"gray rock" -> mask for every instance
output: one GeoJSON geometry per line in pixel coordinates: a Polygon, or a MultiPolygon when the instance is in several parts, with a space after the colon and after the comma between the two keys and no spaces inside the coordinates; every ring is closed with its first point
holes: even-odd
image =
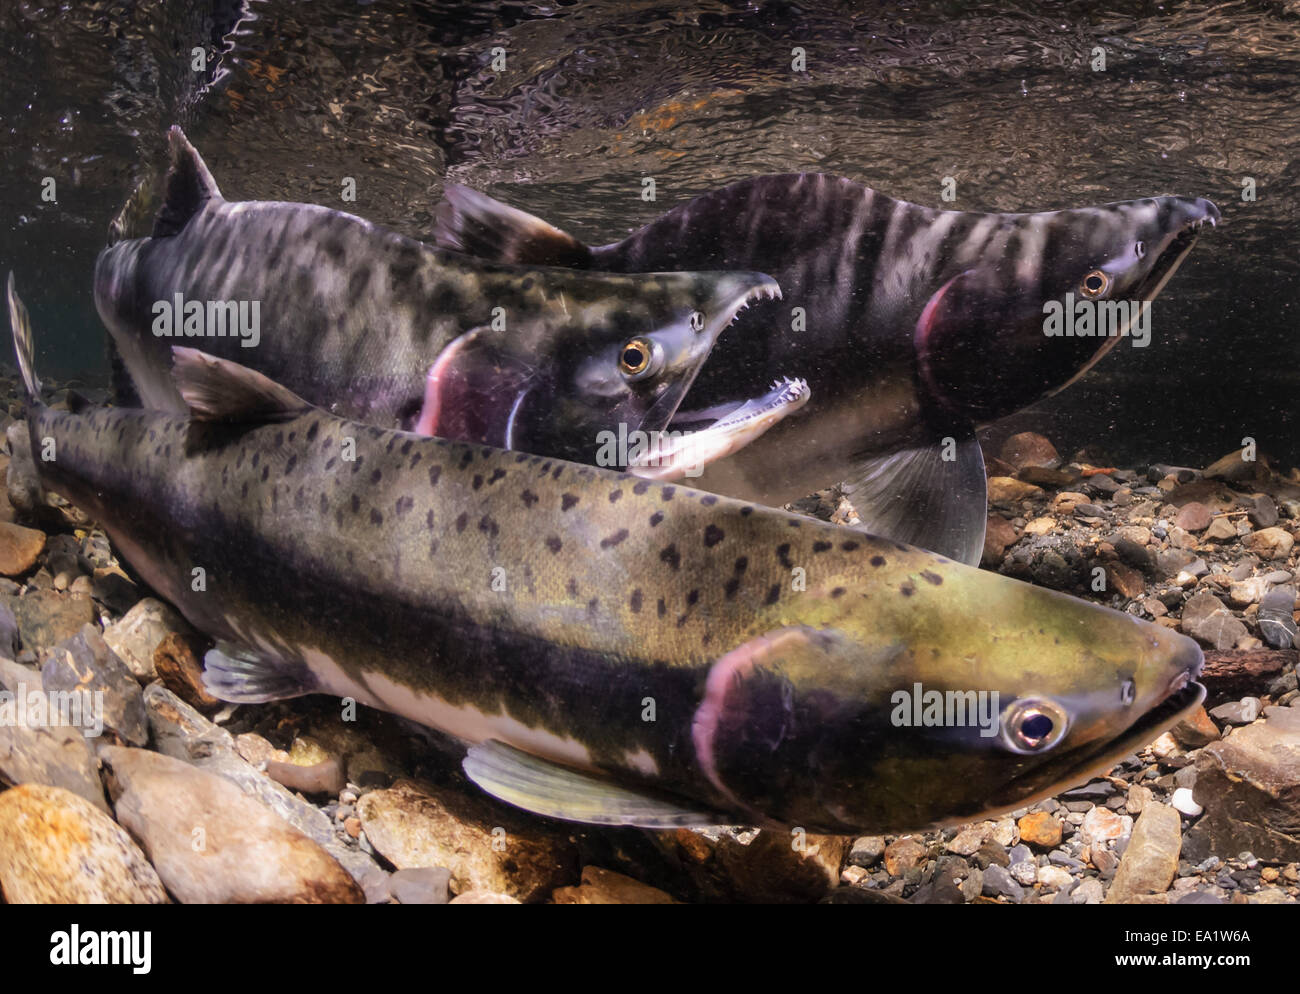
{"type": "Polygon", "coordinates": [[[1162,575],[1169,577],[1173,577],[1196,561],[1193,553],[1185,549],[1171,548],[1157,553],[1156,562],[1157,568],[1162,575]]]}
{"type": "Polygon", "coordinates": [[[77,692],[93,694],[97,702],[102,692],[103,726],[126,742],[143,747],[148,741],[148,725],[140,687],[130,672],[104,641],[98,630],[90,623],[74,636],[61,642],[47,652],[41,671],[42,685],[46,692],[77,692]]]}
{"type": "Polygon", "coordinates": [[[1024,890],[1007,869],[993,862],[984,871],[982,885],[982,893],[986,896],[1007,898],[1015,903],[1022,903],[1024,896],[1024,890]]]}
{"type": "Polygon", "coordinates": [[[1086,878],[1077,885],[1070,894],[1070,903],[1075,905],[1086,904],[1099,904],[1103,902],[1104,888],[1101,880],[1094,878],[1086,878]]]}
{"type": "Polygon", "coordinates": [[[450,899],[449,885],[451,878],[451,871],[444,867],[423,867],[421,868],[401,869],[392,874],[389,880],[389,889],[392,897],[402,904],[446,904],[450,899]]]}
{"type": "Polygon", "coordinates": [[[1288,584],[1276,587],[1266,593],[1260,601],[1257,619],[1261,638],[1271,647],[1277,649],[1291,648],[1294,644],[1297,633],[1297,627],[1293,617],[1295,602],[1295,589],[1288,584]]]}
{"type": "Polygon", "coordinates": [[[1210,716],[1220,722],[1236,725],[1248,725],[1258,718],[1261,708],[1261,700],[1254,697],[1247,697],[1238,701],[1225,703],[1214,708],[1209,711],[1210,716]]]}
{"type": "Polygon", "coordinates": [[[1243,623],[1231,614],[1218,598],[1208,592],[1202,591],[1190,597],[1184,605],[1180,625],[1182,630],[1204,644],[1221,651],[1231,649],[1248,631],[1243,623]]]}
{"type": "Polygon", "coordinates": [[[849,864],[862,867],[869,868],[877,864],[883,855],[886,845],[884,838],[880,836],[866,836],[855,839],[849,852],[847,859],[849,864]]]}
{"type": "Polygon", "coordinates": [[[1257,528],[1268,528],[1276,525],[1279,518],[1277,504],[1268,495],[1258,495],[1254,500],[1248,510],[1247,516],[1252,524],[1257,528]]]}
{"type": "Polygon", "coordinates": [[[1037,879],[1038,869],[1035,862],[1028,860],[1017,862],[1013,862],[1008,869],[1011,876],[1020,884],[1027,887],[1033,885],[1037,879]]]}
{"type": "Polygon", "coordinates": [[[25,595],[6,599],[16,619],[22,644],[25,648],[39,652],[76,635],[83,626],[95,620],[94,604],[90,597],[60,594],[52,590],[30,590],[25,595]]]}

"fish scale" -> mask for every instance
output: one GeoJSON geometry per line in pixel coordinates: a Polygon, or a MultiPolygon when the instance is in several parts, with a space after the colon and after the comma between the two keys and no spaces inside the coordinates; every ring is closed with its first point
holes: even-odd
{"type": "Polygon", "coordinates": [[[321,411],[253,370],[189,349],[176,349],[177,387],[192,411],[187,417],[135,409],[50,410],[39,402],[30,329],[10,280],[10,315],[28,399],[32,451],[53,451],[38,467],[43,481],[95,517],[140,576],[218,644],[205,658],[205,684],[217,696],[244,704],[322,692],[392,711],[470,742],[464,769],[486,791],[537,813],[583,821],[660,826],[766,821],[836,832],[912,829],[1022,804],[1083,779],[1171,724],[1202,700],[1200,650],[1186,637],[1106,608],[977,570],[890,540],[699,491],[563,461],[366,426],[321,411]],[[899,727],[893,699],[919,685],[939,692],[992,694],[998,727],[899,727]],[[1051,746],[1027,753],[1015,737],[1040,713],[1053,714],[1051,746]]]}

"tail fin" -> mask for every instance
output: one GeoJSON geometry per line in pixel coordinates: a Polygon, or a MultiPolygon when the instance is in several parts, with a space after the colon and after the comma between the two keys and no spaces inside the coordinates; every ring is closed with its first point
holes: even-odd
{"type": "Polygon", "coordinates": [[[14,342],[16,358],[26,391],[29,404],[40,402],[40,383],[34,372],[34,347],[28,311],[16,292],[14,276],[11,270],[8,277],[7,290],[9,316],[14,342]]]}
{"type": "Polygon", "coordinates": [[[591,262],[591,250],[582,242],[536,217],[502,203],[469,188],[455,184],[446,184],[443,201],[438,205],[433,240],[437,247],[467,254],[487,261],[512,264],[588,268],[591,262]]]}

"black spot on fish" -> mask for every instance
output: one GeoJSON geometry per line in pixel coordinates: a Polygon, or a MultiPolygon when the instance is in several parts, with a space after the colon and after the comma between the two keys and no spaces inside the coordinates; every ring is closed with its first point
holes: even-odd
{"type": "Polygon", "coordinates": [[[747,517],[753,514],[754,508],[748,505],[741,508],[740,513],[742,517],[747,517]]]}
{"type": "Polygon", "coordinates": [[[664,520],[664,514],[660,511],[656,511],[650,516],[649,523],[650,527],[655,527],[664,520]]]}
{"type": "Polygon", "coordinates": [[[481,474],[475,474],[472,480],[472,489],[476,491],[482,487],[484,480],[481,474]]]}
{"type": "Polygon", "coordinates": [[[661,561],[665,562],[675,571],[680,568],[680,555],[674,544],[670,544],[661,550],[660,557],[661,561]]]}
{"type": "Polygon", "coordinates": [[[607,496],[610,503],[616,503],[623,495],[623,491],[620,489],[616,489],[607,496]]]}
{"type": "Polygon", "coordinates": [[[844,587],[836,587],[832,590],[830,595],[833,599],[841,597],[846,591],[844,587]]]}
{"type": "Polygon", "coordinates": [[[367,264],[355,269],[348,282],[348,292],[350,299],[355,300],[361,297],[370,282],[371,270],[367,264]]]}
{"type": "Polygon", "coordinates": [[[634,613],[640,613],[643,599],[641,590],[637,587],[631,594],[629,598],[629,609],[634,613]]]}
{"type": "Polygon", "coordinates": [[[260,453],[255,452],[251,461],[251,466],[254,468],[258,468],[260,461],[260,453]]]}
{"type": "Polygon", "coordinates": [[[545,542],[547,547],[552,554],[557,554],[561,551],[563,544],[561,540],[558,536],[553,535],[546,538],[545,542]]]}
{"type": "Polygon", "coordinates": [[[657,602],[657,611],[658,617],[663,618],[667,612],[667,607],[664,598],[659,598],[657,602]]]}
{"type": "Polygon", "coordinates": [[[725,531],[714,524],[709,524],[705,530],[703,540],[705,547],[711,547],[723,541],[725,537],[725,531]]]}
{"type": "Polygon", "coordinates": [[[700,591],[697,589],[693,589],[688,592],[686,600],[688,606],[693,606],[699,601],[700,591]]]}
{"type": "Polygon", "coordinates": [[[641,495],[647,492],[650,486],[649,481],[642,480],[633,485],[633,493],[636,495],[641,495]]]}
{"type": "Polygon", "coordinates": [[[352,514],[358,513],[360,509],[361,503],[359,495],[353,494],[350,501],[352,514]]]}
{"type": "Polygon", "coordinates": [[[710,494],[701,498],[701,504],[704,506],[712,506],[717,503],[718,497],[710,494]]]}
{"type": "Polygon", "coordinates": [[[744,573],[748,565],[748,560],[747,556],[740,556],[735,560],[734,569],[737,574],[744,573]]]}
{"type": "Polygon", "coordinates": [[[593,616],[597,613],[599,602],[598,598],[593,598],[587,602],[587,613],[593,616]]]}
{"type": "Polygon", "coordinates": [[[246,498],[248,494],[249,486],[248,481],[244,481],[241,487],[241,497],[246,498]]]}
{"type": "Polygon", "coordinates": [[[576,495],[566,493],[562,495],[561,502],[561,507],[562,511],[567,511],[577,504],[579,499],[576,495]]]}
{"type": "Polygon", "coordinates": [[[566,587],[566,591],[570,597],[576,598],[579,593],[578,585],[576,579],[571,577],[567,582],[566,587]]]}
{"type": "Polygon", "coordinates": [[[438,483],[440,477],[441,469],[440,465],[431,465],[428,474],[430,487],[438,483]]]}
{"type": "Polygon", "coordinates": [[[941,576],[931,571],[927,570],[921,573],[922,578],[934,585],[940,585],[944,582],[941,576]]]}
{"type": "Polygon", "coordinates": [[[779,599],[782,586],[778,583],[771,586],[764,601],[765,605],[770,605],[775,604],[779,599]]]}
{"type": "Polygon", "coordinates": [[[269,464],[263,467],[261,475],[261,479],[264,483],[268,479],[269,475],[270,466],[269,464]]]}
{"type": "Polygon", "coordinates": [[[274,444],[277,448],[283,446],[284,436],[284,431],[278,431],[275,436],[274,444]]]}
{"type": "Polygon", "coordinates": [[[468,467],[473,460],[473,452],[470,450],[466,450],[462,455],[459,468],[463,470],[468,467]]]}
{"type": "Polygon", "coordinates": [[[844,552],[851,552],[857,550],[859,547],[859,543],[855,541],[847,541],[842,543],[841,547],[844,552]]]}
{"type": "Polygon", "coordinates": [[[398,498],[394,505],[395,514],[400,517],[408,513],[413,508],[414,500],[410,495],[405,495],[398,498]]]}
{"type": "Polygon", "coordinates": [[[627,538],[629,533],[627,529],[623,527],[611,535],[601,540],[600,545],[601,549],[610,548],[616,546],[627,538]]]}
{"type": "Polygon", "coordinates": [[[499,533],[499,526],[490,515],[484,515],[478,524],[478,529],[482,532],[489,534],[490,537],[495,538],[499,533]]]}
{"type": "Polygon", "coordinates": [[[319,502],[320,506],[320,513],[323,515],[327,513],[328,509],[328,499],[326,494],[321,493],[319,502]]]}
{"type": "Polygon", "coordinates": [[[676,488],[672,486],[664,486],[661,490],[661,499],[666,502],[672,499],[675,493],[676,488]]]}
{"type": "Polygon", "coordinates": [[[521,453],[515,457],[515,463],[518,464],[522,463],[526,461],[531,457],[526,453],[521,453]]]}
{"type": "Polygon", "coordinates": [[[468,515],[466,512],[462,512],[456,519],[455,523],[456,531],[459,533],[463,532],[468,522],[468,515]]]}
{"type": "Polygon", "coordinates": [[[539,501],[539,497],[528,489],[524,489],[521,494],[521,499],[526,507],[531,507],[539,501]]]}
{"type": "Polygon", "coordinates": [[[435,518],[434,512],[431,508],[427,513],[426,518],[426,527],[430,530],[434,528],[435,518]]]}
{"type": "Polygon", "coordinates": [[[487,481],[487,484],[490,486],[501,479],[506,475],[506,471],[497,467],[487,481]]]}
{"type": "Polygon", "coordinates": [[[382,525],[384,519],[382,513],[376,508],[371,508],[369,515],[370,522],[374,525],[382,525]]]}
{"type": "Polygon", "coordinates": [[[738,591],[740,585],[740,581],[738,577],[733,577],[728,579],[724,586],[724,593],[727,600],[733,599],[738,591]]]}
{"type": "Polygon", "coordinates": [[[832,543],[827,541],[815,541],[813,544],[812,549],[814,553],[819,553],[827,551],[832,548],[832,543]]]}
{"type": "Polygon", "coordinates": [[[337,457],[331,457],[326,463],[324,468],[328,471],[333,469],[333,468],[337,462],[337,457]]]}
{"type": "Polygon", "coordinates": [[[915,592],[915,588],[910,579],[902,584],[899,589],[901,594],[906,597],[912,596],[915,592]]]}
{"type": "Polygon", "coordinates": [[[789,557],[789,553],[791,547],[789,543],[784,543],[777,547],[776,552],[783,567],[789,569],[794,567],[789,557]]]}
{"type": "Polygon", "coordinates": [[[881,567],[887,564],[884,557],[879,555],[873,555],[869,561],[873,567],[881,567]]]}
{"type": "Polygon", "coordinates": [[[297,454],[292,454],[287,461],[285,467],[285,476],[292,472],[296,465],[298,457],[297,454]]]}
{"type": "Polygon", "coordinates": [[[799,519],[795,518],[787,520],[787,525],[792,528],[797,528],[801,527],[802,523],[799,519]]]}
{"type": "Polygon", "coordinates": [[[559,480],[564,472],[564,465],[557,465],[551,474],[553,480],[559,480]]]}

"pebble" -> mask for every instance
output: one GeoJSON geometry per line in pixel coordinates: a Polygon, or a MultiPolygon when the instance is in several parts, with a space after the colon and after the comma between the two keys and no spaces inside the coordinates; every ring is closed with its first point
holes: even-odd
{"type": "Polygon", "coordinates": [[[1008,869],[1011,876],[1020,884],[1024,886],[1030,886],[1034,884],[1037,878],[1038,868],[1034,862],[1026,860],[1012,863],[1008,869]]]}
{"type": "Polygon", "coordinates": [[[27,784],[0,793],[0,894],[8,904],[168,904],[168,896],[157,873],[127,832],[99,809],[80,796],[57,787],[27,784]]]}
{"type": "Polygon", "coordinates": [[[1251,551],[1268,560],[1286,559],[1290,553],[1294,542],[1292,535],[1281,527],[1268,527],[1246,536],[1242,544],[1251,551]]]}
{"type": "Polygon", "coordinates": [[[927,851],[924,845],[911,836],[906,836],[888,844],[883,854],[885,868],[892,877],[902,876],[905,871],[922,863],[926,857],[927,851]]]}
{"type": "Polygon", "coordinates": [[[1171,729],[1170,733],[1178,744],[1186,748],[1198,748],[1219,739],[1220,732],[1203,707],[1199,706],[1194,711],[1171,729]]]}
{"type": "Polygon", "coordinates": [[[1260,600],[1257,622],[1263,640],[1271,647],[1277,649],[1291,648],[1295,643],[1297,628],[1293,615],[1296,597],[1295,588],[1288,584],[1272,588],[1260,600]]]}
{"type": "Polygon", "coordinates": [[[1209,526],[1204,533],[1204,538],[1208,541],[1227,541],[1237,538],[1237,531],[1229,518],[1221,516],[1213,519],[1209,526]]]}
{"type": "Polygon", "coordinates": [[[169,892],[183,903],[364,903],[364,892],[347,872],[315,842],[225,778],[164,755],[144,750],[107,746],[99,753],[110,774],[110,787],[118,820],[144,845],[169,892]]]}
{"type": "Polygon", "coordinates": [[[1046,890],[1058,890],[1071,886],[1074,879],[1068,870],[1058,866],[1050,864],[1037,869],[1037,882],[1046,890]]]}
{"type": "Polygon", "coordinates": [[[153,666],[158,676],[166,687],[191,706],[204,713],[211,713],[223,707],[225,703],[207,692],[202,679],[203,666],[201,660],[209,642],[203,637],[170,631],[154,649],[153,666]]]}
{"type": "Polygon", "coordinates": [[[1219,599],[1209,592],[1203,591],[1192,595],[1184,605],[1180,625],[1181,630],[1204,644],[1221,651],[1233,648],[1237,641],[1249,633],[1242,622],[1233,616],[1219,599]]]}
{"type": "Polygon", "coordinates": [[[991,897],[1005,897],[1015,903],[1020,903],[1024,897],[1024,891],[1022,887],[1014,878],[1009,870],[995,863],[987,867],[984,871],[982,883],[982,894],[991,897]]]}
{"type": "Polygon", "coordinates": [[[1277,505],[1268,495],[1260,495],[1255,497],[1248,510],[1247,515],[1251,523],[1258,529],[1266,529],[1277,524],[1279,517],[1277,505]]]}
{"type": "Polygon", "coordinates": [[[1203,503],[1194,501],[1184,504],[1179,510],[1174,520],[1175,526],[1190,532],[1199,532],[1209,527],[1213,516],[1212,511],[1203,503]]]}
{"type": "Polygon", "coordinates": [[[1163,893],[1168,890],[1176,872],[1181,843],[1180,815],[1171,807],[1155,803],[1147,805],[1135,824],[1129,844],[1126,848],[1106,898],[1106,903],[1126,903],[1136,896],[1163,893]]]}
{"type": "Polygon", "coordinates": [[[1116,839],[1132,830],[1133,820],[1130,816],[1117,814],[1109,809],[1098,807],[1087,813],[1081,827],[1081,831],[1085,844],[1116,839]]]}
{"type": "Polygon", "coordinates": [[[1062,461],[1056,449],[1046,437],[1033,432],[1022,432],[1010,436],[1003,445],[1000,454],[1001,459],[1017,470],[1033,467],[1052,469],[1058,468],[1062,461]]]}
{"type": "Polygon", "coordinates": [[[883,856],[886,846],[884,838],[880,836],[864,836],[854,840],[849,852],[848,861],[851,865],[868,868],[874,866],[883,856]]]}
{"type": "Polygon", "coordinates": [[[1204,808],[1193,799],[1193,791],[1185,787],[1180,787],[1173,792],[1170,803],[1179,812],[1189,817],[1196,817],[1203,813],[1204,808]]]}
{"type": "Polygon", "coordinates": [[[47,649],[76,635],[84,626],[95,621],[94,601],[88,597],[62,594],[49,590],[33,590],[19,597],[12,598],[8,601],[18,625],[23,646],[36,652],[47,649]]]}
{"type": "MultiPolygon", "coordinates": [[[[452,889],[458,893],[479,890],[510,894],[524,901],[541,900],[577,878],[577,851],[568,836],[524,816],[504,811],[488,799],[449,790],[433,792],[408,781],[400,781],[391,788],[372,791],[358,799],[357,810],[365,838],[397,869],[444,866],[452,872],[452,889]]],[[[838,859],[833,883],[838,880],[838,859]]]]}
{"type": "Polygon", "coordinates": [[[1135,785],[1130,788],[1125,801],[1125,812],[1134,815],[1140,814],[1143,809],[1153,798],[1153,792],[1148,788],[1141,785],[1135,785]]]}

